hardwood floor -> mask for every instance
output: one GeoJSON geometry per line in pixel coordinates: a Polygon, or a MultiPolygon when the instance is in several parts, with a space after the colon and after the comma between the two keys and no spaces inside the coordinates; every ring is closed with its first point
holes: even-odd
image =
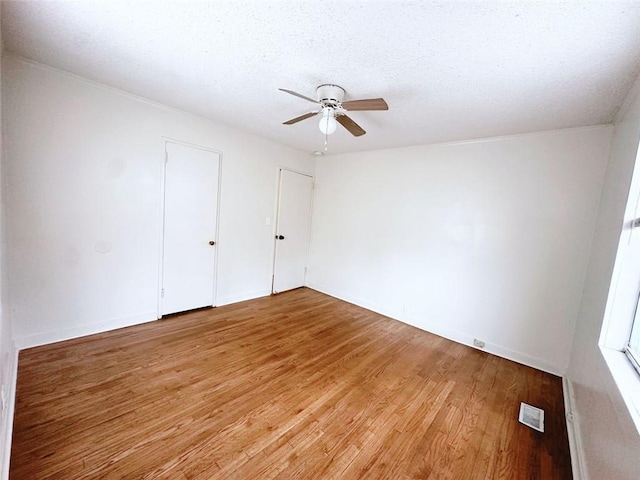
{"type": "Polygon", "coordinates": [[[306,288],[274,296],[174,317],[165,320],[22,351],[20,355],[10,479],[156,479],[494,479],[571,479],[571,471],[560,378],[446,340],[306,288]],[[539,433],[517,422],[521,400],[545,409],[546,433],[539,433]]]}

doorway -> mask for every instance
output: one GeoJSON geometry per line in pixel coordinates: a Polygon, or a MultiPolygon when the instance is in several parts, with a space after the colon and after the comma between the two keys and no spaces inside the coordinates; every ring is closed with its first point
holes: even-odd
{"type": "Polygon", "coordinates": [[[160,292],[160,315],[165,315],[214,305],[219,180],[220,156],[217,152],[167,141],[165,145],[164,208],[161,287],[160,292]]]}
{"type": "Polygon", "coordinates": [[[280,168],[279,175],[278,203],[275,242],[274,267],[272,293],[277,293],[304,286],[306,278],[311,222],[312,197],[314,180],[312,176],[280,168]]]}

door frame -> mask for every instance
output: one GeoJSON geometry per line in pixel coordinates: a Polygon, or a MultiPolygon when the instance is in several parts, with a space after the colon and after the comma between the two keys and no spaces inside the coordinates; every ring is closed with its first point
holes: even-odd
{"type": "Polygon", "coordinates": [[[161,178],[159,218],[160,222],[160,227],[158,235],[159,239],[158,271],[157,294],[157,319],[162,318],[162,295],[164,268],[165,213],[165,207],[166,163],[168,157],[167,148],[167,144],[174,144],[197,149],[217,154],[219,158],[218,167],[218,175],[217,196],[215,237],[216,247],[214,251],[212,306],[216,306],[217,301],[219,240],[221,195],[222,179],[222,166],[223,156],[222,151],[209,147],[184,141],[166,136],[162,136],[162,149],[160,166],[161,178]]]}
{"type": "MultiPolygon", "coordinates": [[[[313,221],[313,213],[316,181],[315,174],[280,165],[277,169],[276,174],[276,184],[275,201],[273,229],[271,238],[273,243],[272,254],[271,296],[277,294],[274,290],[275,282],[277,254],[277,243],[275,236],[278,232],[280,209],[281,192],[282,176],[282,172],[285,171],[306,176],[312,178],[312,184],[309,214],[310,218],[309,227],[309,240],[307,246],[307,264],[308,261],[312,237],[311,236],[313,221]]],[[[308,265],[305,267],[304,284],[306,287],[308,271],[308,265]]]]}

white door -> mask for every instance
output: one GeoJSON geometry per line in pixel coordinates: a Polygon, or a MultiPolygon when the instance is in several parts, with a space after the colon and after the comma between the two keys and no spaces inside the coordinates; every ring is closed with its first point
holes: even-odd
{"type": "Polygon", "coordinates": [[[161,299],[161,313],[164,315],[212,305],[214,301],[215,247],[217,218],[218,184],[220,157],[214,152],[167,142],[166,145],[163,261],[161,299]]]}
{"type": "Polygon", "coordinates": [[[273,292],[277,293],[303,286],[305,282],[306,269],[309,246],[313,184],[313,177],[282,169],[280,170],[279,189],[278,214],[276,230],[273,292]]]}

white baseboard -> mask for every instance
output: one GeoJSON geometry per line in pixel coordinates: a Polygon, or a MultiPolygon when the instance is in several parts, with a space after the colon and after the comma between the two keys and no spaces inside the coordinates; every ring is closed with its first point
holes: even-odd
{"type": "Polygon", "coordinates": [[[259,290],[221,297],[216,299],[216,306],[222,306],[248,300],[254,299],[271,295],[271,290],[266,290],[262,289],[264,290],[259,290]]]}
{"type": "MultiPolygon", "coordinates": [[[[102,322],[84,325],[65,329],[34,334],[15,338],[16,347],[20,350],[85,336],[149,322],[154,321],[158,319],[158,312],[154,311],[137,315],[110,320],[102,322]]],[[[271,295],[271,290],[259,290],[220,298],[216,300],[216,306],[221,306],[271,295]]]]}
{"type": "Polygon", "coordinates": [[[16,347],[20,350],[85,336],[149,322],[157,320],[157,311],[121,318],[90,324],[59,330],[29,335],[15,338],[16,347]]]}
{"type": "MultiPolygon", "coordinates": [[[[307,286],[320,292],[373,311],[453,341],[462,344],[475,348],[473,344],[474,337],[466,333],[450,328],[445,325],[428,322],[423,319],[418,320],[412,318],[408,315],[386,309],[369,301],[343,294],[327,287],[310,282],[307,286]]],[[[563,376],[566,369],[525,353],[516,351],[501,345],[485,342],[485,346],[481,350],[512,361],[558,376],[563,376]]]]}
{"type": "Polygon", "coordinates": [[[0,422],[2,429],[0,432],[0,438],[3,440],[0,443],[0,480],[9,480],[9,474],[11,445],[13,426],[13,422],[15,407],[15,399],[17,379],[18,353],[18,349],[14,345],[12,354],[10,356],[12,364],[9,367],[9,375],[8,390],[6,393],[7,407],[3,417],[0,422]]]}
{"type": "Polygon", "coordinates": [[[571,458],[573,477],[574,480],[586,480],[586,471],[584,455],[577,415],[575,407],[575,399],[572,382],[566,377],[562,378],[566,421],[569,444],[571,458]]]}

